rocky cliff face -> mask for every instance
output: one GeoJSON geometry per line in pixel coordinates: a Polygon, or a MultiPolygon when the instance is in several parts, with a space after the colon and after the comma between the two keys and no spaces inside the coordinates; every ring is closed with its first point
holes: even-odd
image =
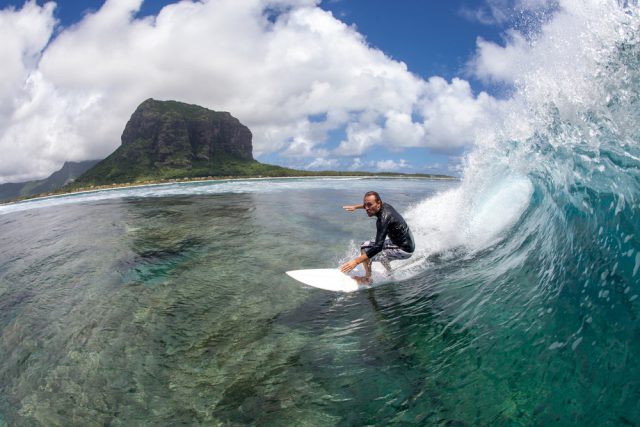
{"type": "Polygon", "coordinates": [[[221,175],[232,174],[239,169],[239,165],[255,163],[252,153],[252,135],[249,129],[227,112],[217,112],[195,105],[191,105],[175,101],[158,101],[149,98],[137,108],[126,125],[121,138],[122,144],[107,158],[76,180],[77,184],[102,184],[139,181],[145,179],[161,179],[194,176],[221,175]]]}
{"type": "Polygon", "coordinates": [[[145,152],[155,167],[173,167],[188,168],[197,160],[215,160],[216,156],[227,155],[243,160],[253,161],[252,150],[252,135],[250,130],[227,112],[215,112],[199,106],[186,104],[174,101],[159,101],[148,99],[141,104],[132,115],[124,130],[121,138],[123,148],[142,144],[146,148],[145,152]]]}

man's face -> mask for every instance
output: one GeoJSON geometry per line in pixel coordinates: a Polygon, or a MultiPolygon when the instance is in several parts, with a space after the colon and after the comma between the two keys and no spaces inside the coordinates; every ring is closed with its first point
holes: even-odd
{"type": "Polygon", "coordinates": [[[378,213],[381,207],[381,204],[378,200],[377,202],[375,196],[371,195],[372,196],[368,196],[363,199],[363,205],[365,209],[365,210],[369,217],[373,216],[378,213]]]}

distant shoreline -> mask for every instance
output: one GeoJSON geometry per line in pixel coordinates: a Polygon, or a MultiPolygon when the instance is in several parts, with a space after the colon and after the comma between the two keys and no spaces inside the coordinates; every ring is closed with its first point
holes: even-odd
{"type": "Polygon", "coordinates": [[[388,179],[420,179],[440,181],[458,181],[459,178],[441,175],[417,174],[373,174],[369,175],[357,174],[352,175],[312,175],[290,176],[254,176],[240,177],[236,176],[214,177],[188,178],[182,178],[163,180],[152,180],[133,183],[127,183],[82,187],[71,190],[37,194],[7,201],[0,201],[0,205],[8,205],[41,199],[63,197],[71,195],[130,188],[135,188],[187,183],[223,181],[237,181],[254,180],[299,179],[334,178],[334,179],[361,178],[388,179]]]}

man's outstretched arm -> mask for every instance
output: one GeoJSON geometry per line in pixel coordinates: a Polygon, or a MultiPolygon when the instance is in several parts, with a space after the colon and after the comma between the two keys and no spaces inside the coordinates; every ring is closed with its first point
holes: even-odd
{"type": "Polygon", "coordinates": [[[357,209],[364,209],[364,206],[361,204],[357,205],[347,205],[343,206],[343,209],[350,212],[354,211],[357,209]]]}

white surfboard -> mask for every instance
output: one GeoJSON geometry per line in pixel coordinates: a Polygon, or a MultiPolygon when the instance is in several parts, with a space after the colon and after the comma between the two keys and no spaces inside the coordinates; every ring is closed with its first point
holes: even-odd
{"type": "Polygon", "coordinates": [[[335,268],[331,269],[312,269],[287,271],[286,274],[298,281],[310,286],[326,290],[338,292],[353,292],[371,287],[367,285],[359,285],[355,279],[335,268]]]}

